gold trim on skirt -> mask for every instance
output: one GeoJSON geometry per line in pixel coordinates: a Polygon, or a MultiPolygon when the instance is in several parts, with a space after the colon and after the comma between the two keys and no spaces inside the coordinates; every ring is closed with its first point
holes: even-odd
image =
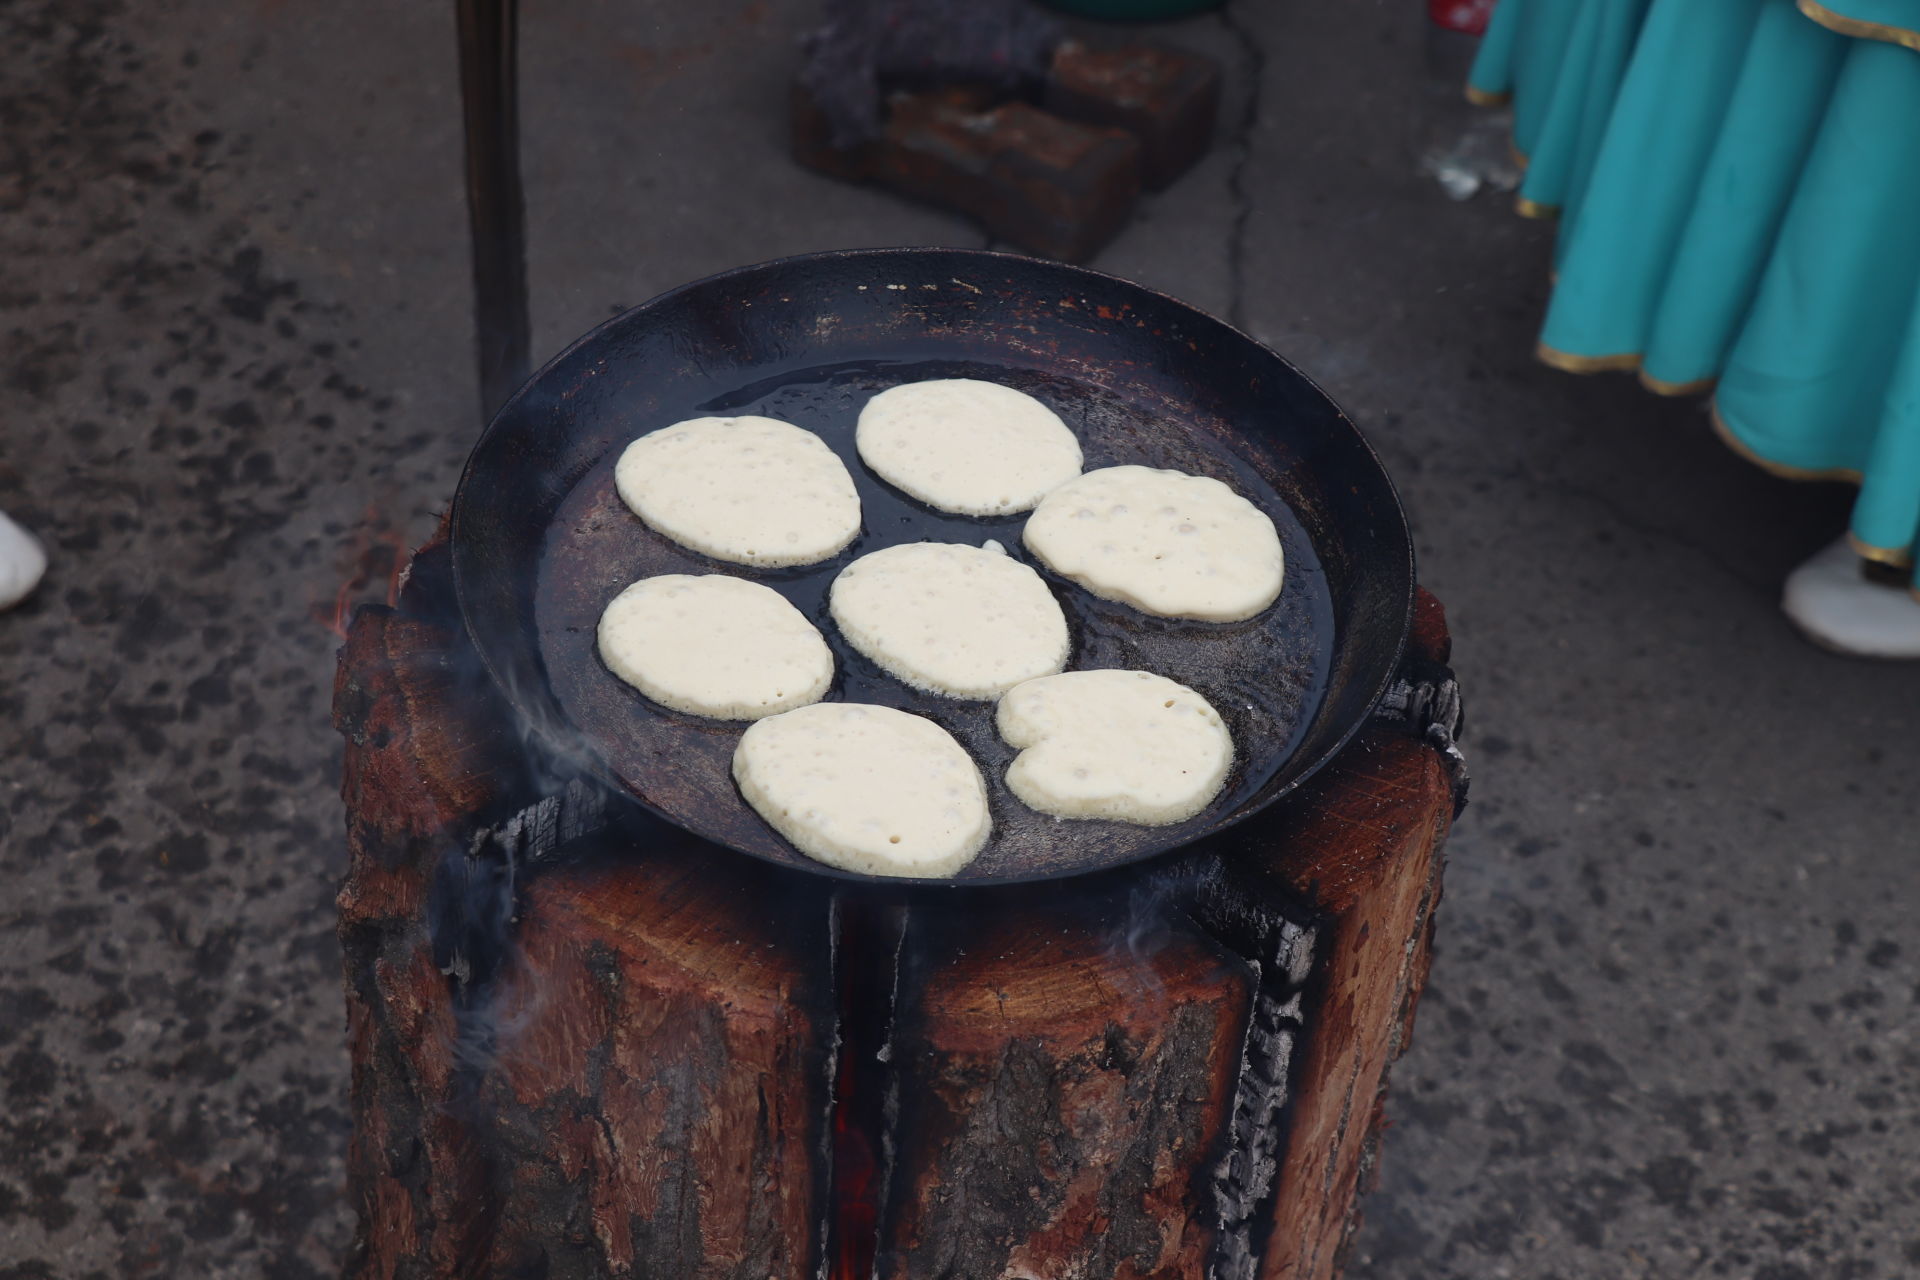
{"type": "Polygon", "coordinates": [[[1657,395],[1665,397],[1678,397],[1695,395],[1710,391],[1716,384],[1718,378],[1710,376],[1682,383],[1670,382],[1652,377],[1642,368],[1639,372],[1639,380],[1646,389],[1657,395]]]}
{"type": "MultiPolygon", "coordinates": [[[[1862,483],[1862,473],[1852,468],[1808,469],[1778,463],[1763,457],[1731,430],[1715,404],[1709,403],[1711,425],[1724,444],[1743,459],[1776,476],[1795,481],[1862,483]]],[[[1578,374],[1639,369],[1641,355],[1631,352],[1598,357],[1574,355],[1540,344],[1536,348],[1536,357],[1551,367],[1578,374]]],[[[1912,548],[1889,548],[1867,543],[1850,530],[1847,536],[1851,549],[1862,559],[1904,571],[1916,567],[1912,548]]],[[[1642,369],[1639,375],[1642,384],[1661,395],[1690,395],[1709,389],[1715,381],[1711,378],[1683,384],[1667,383],[1648,377],[1642,369]]],[[[1916,599],[1920,599],[1920,583],[1913,588],[1916,599]]]]}
{"type": "MultiPolygon", "coordinates": [[[[1852,468],[1808,469],[1774,462],[1761,456],[1735,434],[1722,417],[1716,404],[1711,407],[1711,420],[1717,435],[1738,455],[1776,476],[1795,481],[1842,482],[1860,485],[1863,479],[1859,471],[1852,468]]],[[[1882,547],[1866,542],[1849,529],[1847,537],[1850,547],[1861,559],[1903,571],[1913,570],[1915,563],[1912,548],[1882,547]]],[[[1920,583],[1912,589],[1916,599],[1920,599],[1920,583]]]]}
{"type": "Polygon", "coordinates": [[[1600,356],[1587,356],[1564,352],[1540,342],[1536,348],[1536,358],[1554,368],[1571,373],[1584,374],[1612,371],[1630,371],[1639,368],[1641,356],[1637,353],[1623,353],[1600,356]]]}
{"type": "MultiPolygon", "coordinates": [[[[1662,396],[1675,397],[1700,394],[1712,390],[1718,379],[1711,376],[1677,384],[1649,376],[1642,367],[1643,353],[1628,352],[1599,356],[1577,355],[1538,343],[1535,357],[1550,367],[1576,374],[1634,370],[1645,389],[1662,396]]],[[[1776,476],[1796,481],[1862,483],[1864,478],[1858,469],[1842,467],[1819,469],[1794,467],[1764,458],[1730,429],[1715,402],[1708,402],[1711,425],[1723,443],[1747,461],[1776,476]]],[[[1800,11],[1815,22],[1848,36],[1889,41],[1920,52],[1920,32],[1857,20],[1833,13],[1815,0],[1797,0],[1800,11]]],[[[1912,549],[1877,547],[1848,532],[1849,547],[1862,559],[1903,570],[1914,569],[1915,559],[1912,549]]],[[[1514,210],[1525,218],[1548,220],[1558,218],[1561,209],[1517,195],[1514,210]]],[[[1467,100],[1477,106],[1500,106],[1511,100],[1511,94],[1483,91],[1470,84],[1465,89],[1467,100]]],[[[1523,171],[1529,167],[1529,157],[1509,138],[1509,150],[1515,165],[1523,171]]],[[[1920,582],[1910,589],[1915,599],[1920,601],[1920,582]]]]}
{"type": "Polygon", "coordinates": [[[1536,358],[1553,368],[1581,375],[1619,370],[1637,372],[1638,380],[1650,392],[1665,397],[1676,397],[1694,395],[1710,390],[1718,380],[1711,376],[1682,383],[1671,382],[1655,378],[1647,374],[1643,366],[1643,354],[1634,352],[1595,356],[1576,355],[1539,343],[1536,348],[1536,358]]]}
{"type": "Polygon", "coordinates": [[[1856,19],[1837,13],[1814,0],[1798,0],[1799,11],[1809,19],[1838,33],[1852,37],[1885,41],[1920,52],[1920,31],[1856,19]]]}
{"type": "Polygon", "coordinates": [[[1910,549],[1880,547],[1863,541],[1849,530],[1848,541],[1853,551],[1863,559],[1901,570],[1911,570],[1914,566],[1914,558],[1910,549]]]}
{"type": "Polygon", "coordinates": [[[1712,426],[1724,443],[1748,461],[1779,477],[1799,481],[1862,483],[1862,475],[1857,469],[1845,468],[1808,469],[1775,462],[1762,456],[1733,432],[1721,415],[1717,403],[1709,407],[1712,426]]]}

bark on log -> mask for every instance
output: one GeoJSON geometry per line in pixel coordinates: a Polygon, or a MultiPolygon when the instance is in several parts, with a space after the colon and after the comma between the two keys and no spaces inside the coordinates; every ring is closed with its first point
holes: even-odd
{"type": "Polygon", "coordinates": [[[896,1159],[879,1273],[883,1276],[1186,1278],[1205,1274],[1213,1239],[1210,1172],[1219,1135],[1228,1128],[1255,976],[1251,968],[1176,914],[1148,921],[1120,894],[1074,909],[998,908],[987,921],[966,920],[958,906],[927,927],[902,972],[904,994],[891,1047],[897,1093],[896,1159]]]}
{"type": "Polygon", "coordinates": [[[343,791],[348,805],[349,870],[337,898],[347,989],[355,1129],[349,1152],[349,1182],[362,1218],[348,1272],[368,1277],[463,1274],[475,1240],[485,1232],[479,1187],[486,1177],[487,1158],[448,1107],[456,1080],[454,991],[434,961],[427,909],[430,882],[446,848],[497,799],[491,781],[510,772],[501,729],[484,698],[452,697],[461,682],[450,665],[451,632],[377,608],[361,612],[343,650],[335,697],[335,721],[347,739],[343,791]]]}
{"type": "Polygon", "coordinates": [[[485,1273],[563,1277],[615,1275],[760,1278],[804,1274],[819,1245],[823,1196],[824,1066],[831,1030],[819,961],[829,953],[822,911],[792,920],[780,905],[728,891],[697,847],[650,849],[640,870],[631,863],[562,868],[528,884],[515,934],[516,955],[486,1015],[493,1033],[477,1099],[477,1130],[497,1161],[497,1243],[485,1273]]]}
{"type": "Polygon", "coordinates": [[[1388,1067],[1410,1044],[1414,1012],[1430,964],[1434,911],[1440,898],[1444,839],[1453,816],[1453,780],[1439,754],[1420,742],[1392,731],[1368,730],[1316,784],[1310,802],[1289,807],[1275,825],[1274,841],[1252,871],[1307,895],[1326,915],[1323,942],[1307,1003],[1307,1036],[1294,1073],[1292,1109],[1280,1187],[1260,1275],[1266,1280],[1331,1280],[1342,1272],[1360,1217],[1360,1195],[1368,1189],[1382,1127],[1388,1067]]]}
{"type": "MultiPolygon", "coordinates": [[[[422,549],[397,610],[363,609],[342,652],[335,716],[345,736],[351,865],[339,897],[354,1068],[350,1180],[361,1223],[348,1274],[357,1277],[996,1277],[1328,1280],[1342,1265],[1373,1156],[1387,1065],[1405,1045],[1426,964],[1454,783],[1441,753],[1405,729],[1378,722],[1285,808],[1156,868],[1036,888],[880,898],[750,862],[631,815],[605,828],[587,791],[540,798],[517,734],[458,635],[443,549],[422,549]]],[[[1444,662],[1444,619],[1426,597],[1414,640],[1423,661],[1444,662]]]]}

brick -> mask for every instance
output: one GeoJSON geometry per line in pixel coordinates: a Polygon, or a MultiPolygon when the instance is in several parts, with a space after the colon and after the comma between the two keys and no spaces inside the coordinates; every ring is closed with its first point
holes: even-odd
{"type": "Polygon", "coordinates": [[[1147,43],[1096,45],[1070,40],[1060,43],[1054,53],[1042,105],[1054,116],[1095,126],[1122,129],[1140,140],[1143,185],[1156,191],[1169,185],[1203,156],[1210,146],[1219,106],[1221,77],[1218,64],[1202,55],[1147,43]]]}
{"type": "Polygon", "coordinates": [[[1124,226],[1136,203],[1140,188],[1139,143],[1123,130],[1062,120],[1021,101],[983,107],[978,91],[964,88],[892,96],[882,137],[859,148],[833,149],[827,139],[824,120],[799,88],[795,90],[793,153],[800,163],[837,177],[873,181],[903,195],[969,215],[995,235],[1028,252],[1073,262],[1089,259],[1124,226]]]}

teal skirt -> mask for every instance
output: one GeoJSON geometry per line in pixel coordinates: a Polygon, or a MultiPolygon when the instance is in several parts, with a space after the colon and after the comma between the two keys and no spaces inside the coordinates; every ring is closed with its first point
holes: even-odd
{"type": "Polygon", "coordinates": [[[1669,395],[1714,389],[1714,422],[1732,446],[1769,469],[1795,477],[1855,480],[1862,487],[1850,522],[1854,546],[1871,559],[1911,568],[1920,538],[1920,0],[1846,0],[1841,7],[1794,0],[1500,0],[1470,79],[1470,98],[1513,101],[1515,147],[1528,165],[1518,199],[1521,213],[1559,216],[1553,295],[1540,337],[1540,358],[1566,370],[1637,369],[1648,387],[1669,395]]]}

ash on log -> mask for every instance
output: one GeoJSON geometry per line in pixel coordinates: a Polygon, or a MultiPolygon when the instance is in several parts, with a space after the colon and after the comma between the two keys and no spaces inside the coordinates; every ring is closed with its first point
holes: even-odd
{"type": "Polygon", "coordinates": [[[1192,852],[1139,869],[1020,889],[879,893],[757,864],[660,824],[533,759],[459,632],[443,543],[418,552],[397,609],[363,608],[341,653],[335,717],[347,740],[345,783],[351,863],[339,897],[353,1063],[350,1187],[361,1221],[347,1273],[355,1277],[766,1277],[1323,1280],[1339,1274],[1374,1158],[1387,1066],[1405,1046],[1426,968],[1444,836],[1456,806],[1445,632],[1437,603],[1423,596],[1413,683],[1392,700],[1411,720],[1377,719],[1293,800],[1192,852]]]}

